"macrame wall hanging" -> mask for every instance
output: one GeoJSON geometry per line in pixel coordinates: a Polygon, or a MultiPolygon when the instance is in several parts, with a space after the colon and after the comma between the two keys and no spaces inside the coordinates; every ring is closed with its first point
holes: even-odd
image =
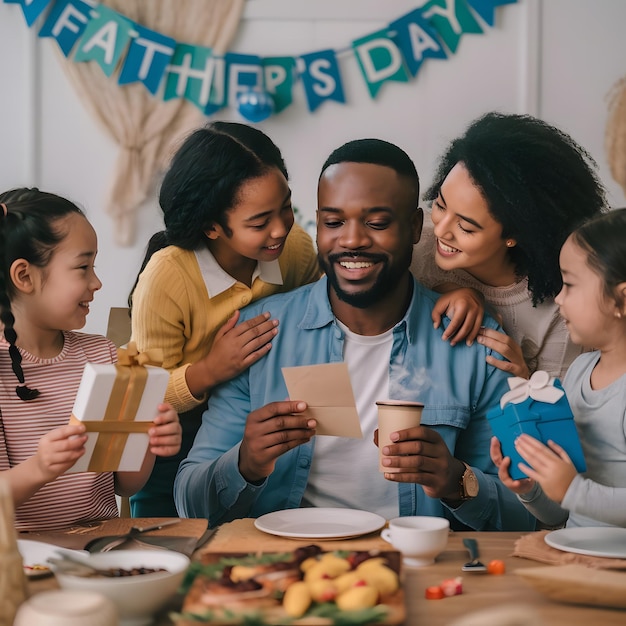
{"type": "MultiPolygon", "coordinates": [[[[121,246],[133,245],[136,233],[136,211],[150,194],[155,174],[166,166],[177,140],[207,120],[200,111],[184,99],[164,101],[153,97],[141,83],[126,85],[122,88],[102,72],[100,66],[95,63],[76,63],[59,53],[62,65],[79,95],[81,101],[119,147],[119,151],[106,210],[114,219],[116,243],[121,246]]],[[[245,0],[126,0],[104,0],[103,4],[156,31],[169,33],[172,37],[225,52],[235,36],[243,11],[245,0]]]]}

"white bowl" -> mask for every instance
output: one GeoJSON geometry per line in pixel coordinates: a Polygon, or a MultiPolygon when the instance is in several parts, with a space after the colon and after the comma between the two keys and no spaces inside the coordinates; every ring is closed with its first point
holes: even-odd
{"type": "Polygon", "coordinates": [[[117,607],[120,619],[120,626],[143,626],[152,623],[153,615],[166,604],[174,596],[182,581],[190,562],[188,557],[180,553],[167,550],[118,550],[104,553],[96,553],[84,558],[87,563],[102,569],[116,568],[131,569],[140,567],[153,568],[163,568],[168,571],[112,578],[97,576],[86,577],[74,575],[68,572],[54,571],[61,589],[95,591],[111,599],[117,607]]]}
{"type": "Polygon", "coordinates": [[[84,626],[118,626],[118,616],[116,608],[112,601],[101,594],[91,591],[53,590],[35,594],[20,606],[17,612],[13,626],[84,626]]]}

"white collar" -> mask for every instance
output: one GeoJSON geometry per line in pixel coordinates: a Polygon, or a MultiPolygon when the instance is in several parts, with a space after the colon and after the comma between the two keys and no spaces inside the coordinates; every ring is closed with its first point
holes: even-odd
{"type": "MultiPolygon", "coordinates": [[[[204,247],[195,251],[195,255],[210,299],[226,291],[238,282],[220,266],[213,255],[207,247],[204,247]]],[[[265,282],[278,285],[283,285],[283,279],[278,259],[270,262],[259,261],[253,273],[251,284],[253,284],[257,277],[265,282]]]]}

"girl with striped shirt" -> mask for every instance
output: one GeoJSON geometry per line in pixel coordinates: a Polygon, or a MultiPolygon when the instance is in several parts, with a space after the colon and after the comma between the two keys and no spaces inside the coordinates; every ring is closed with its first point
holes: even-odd
{"type": "Polygon", "coordinates": [[[97,242],[96,234],[81,210],[69,200],[34,189],[16,189],[0,195],[0,319],[4,336],[0,343],[0,478],[8,479],[15,503],[17,530],[43,530],[67,527],[88,520],[113,518],[119,515],[114,495],[129,496],[141,488],[149,476],[156,456],[171,456],[179,451],[181,439],[181,429],[177,414],[169,404],[160,404],[149,434],[150,446],[141,470],[133,472],[63,474],[85,453],[85,426],[67,424],[86,362],[113,363],[117,360],[115,346],[104,337],[73,332],[84,326],[90,303],[101,284],[94,270],[97,242]]]}

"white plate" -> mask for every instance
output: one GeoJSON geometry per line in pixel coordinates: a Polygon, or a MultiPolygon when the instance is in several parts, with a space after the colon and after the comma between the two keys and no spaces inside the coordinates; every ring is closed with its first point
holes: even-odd
{"type": "Polygon", "coordinates": [[[336,508],[298,508],[278,511],[264,515],[255,520],[255,527],[263,532],[284,537],[302,539],[337,539],[354,537],[370,533],[382,528],[386,522],[385,518],[373,513],[359,510],[336,508]]]}
{"type": "Polygon", "coordinates": [[[58,557],[58,552],[63,552],[81,555],[87,555],[87,551],[77,550],[72,550],[55,545],[37,541],[18,539],[17,542],[19,551],[22,557],[25,574],[31,578],[43,577],[52,574],[53,570],[51,566],[47,561],[49,557],[58,557]]]}
{"type": "Polygon", "coordinates": [[[545,542],[552,547],[563,551],[593,556],[613,558],[626,558],[626,528],[610,527],[576,527],[561,529],[548,533],[545,537],[545,542]]]}

